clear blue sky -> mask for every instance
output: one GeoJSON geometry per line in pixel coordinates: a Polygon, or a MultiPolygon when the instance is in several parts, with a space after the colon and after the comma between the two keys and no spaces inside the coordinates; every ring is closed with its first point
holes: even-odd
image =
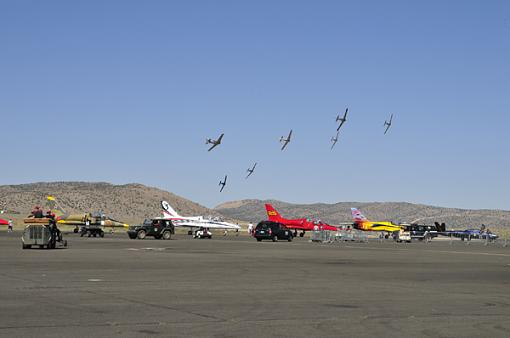
{"type": "Polygon", "coordinates": [[[59,180],[105,181],[119,184],[137,182],[166,189],[210,207],[228,200],[251,198],[274,198],[292,202],[405,201],[452,207],[510,209],[510,133],[510,1],[93,1],[0,1],[0,104],[3,165],[0,170],[0,185],[59,180]],[[335,149],[330,151],[330,139],[335,133],[335,116],[348,106],[351,112],[335,149]],[[205,137],[217,137],[221,132],[225,132],[224,144],[208,154],[205,137]],[[284,153],[280,152],[279,137],[293,128],[295,137],[284,153]],[[393,112],[395,116],[393,129],[383,137],[383,122],[393,112]],[[231,180],[223,193],[219,194],[217,183],[227,173],[231,180]],[[260,164],[250,180],[244,180],[245,170],[255,162],[260,164]]]}

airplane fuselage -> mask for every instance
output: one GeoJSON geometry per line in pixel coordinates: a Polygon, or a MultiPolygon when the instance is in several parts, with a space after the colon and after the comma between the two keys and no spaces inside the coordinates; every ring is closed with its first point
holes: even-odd
{"type": "Polygon", "coordinates": [[[380,231],[391,232],[400,231],[402,227],[400,225],[392,223],[393,222],[383,222],[361,221],[355,221],[353,224],[354,228],[359,230],[366,231],[380,231]]]}

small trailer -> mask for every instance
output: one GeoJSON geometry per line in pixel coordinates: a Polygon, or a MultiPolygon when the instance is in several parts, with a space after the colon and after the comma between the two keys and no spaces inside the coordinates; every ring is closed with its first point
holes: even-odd
{"type": "Polygon", "coordinates": [[[52,249],[56,248],[58,242],[62,247],[67,247],[67,240],[63,240],[60,232],[58,229],[54,220],[49,218],[28,218],[24,220],[26,226],[22,235],[22,249],[28,249],[37,246],[40,248],[52,249]]]}
{"type": "Polygon", "coordinates": [[[104,237],[104,231],[102,228],[102,227],[95,225],[86,225],[80,228],[80,237],[84,237],[86,235],[89,237],[93,236],[94,237],[100,236],[101,238],[104,237]]]}

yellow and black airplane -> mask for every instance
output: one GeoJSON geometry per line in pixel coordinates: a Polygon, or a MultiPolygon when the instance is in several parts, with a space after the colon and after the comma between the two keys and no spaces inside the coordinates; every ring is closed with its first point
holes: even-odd
{"type": "Polygon", "coordinates": [[[359,210],[355,208],[351,208],[351,211],[354,223],[353,225],[355,229],[366,231],[379,231],[391,233],[399,231],[403,228],[401,225],[395,224],[393,222],[385,221],[379,222],[369,221],[359,210]]]}
{"type": "Polygon", "coordinates": [[[109,227],[113,228],[118,227],[128,228],[130,226],[123,222],[118,221],[108,217],[102,213],[92,213],[90,212],[86,213],[72,214],[66,213],[64,209],[61,207],[53,196],[48,196],[47,199],[50,206],[53,211],[59,213],[55,218],[58,224],[73,226],[75,226],[75,232],[77,232],[83,227],[109,227]]]}

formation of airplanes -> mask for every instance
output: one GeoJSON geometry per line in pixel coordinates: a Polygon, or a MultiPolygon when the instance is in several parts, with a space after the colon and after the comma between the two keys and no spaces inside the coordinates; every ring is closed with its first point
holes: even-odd
{"type": "MultiPolygon", "coordinates": [[[[336,130],[337,131],[336,135],[331,138],[331,146],[330,150],[333,150],[339,139],[339,134],[342,127],[347,121],[347,116],[350,108],[346,108],[343,115],[338,114],[335,120],[336,123],[339,123],[336,130]]],[[[224,136],[224,132],[216,139],[206,138],[206,145],[213,144],[208,150],[208,152],[212,151],[215,148],[220,145],[224,136]]],[[[291,141],[293,130],[291,129],[287,137],[283,136],[280,137],[281,151],[284,151],[288,145],[291,141]]],[[[393,114],[391,114],[389,121],[387,120],[384,121],[384,125],[385,129],[384,134],[385,136],[392,125],[393,121],[393,114]]],[[[220,192],[222,192],[225,187],[226,183],[226,175],[224,180],[219,182],[221,187],[220,192]]],[[[247,178],[252,175],[256,165],[255,163],[254,167],[247,170],[248,174],[246,177],[247,178]]]]}

